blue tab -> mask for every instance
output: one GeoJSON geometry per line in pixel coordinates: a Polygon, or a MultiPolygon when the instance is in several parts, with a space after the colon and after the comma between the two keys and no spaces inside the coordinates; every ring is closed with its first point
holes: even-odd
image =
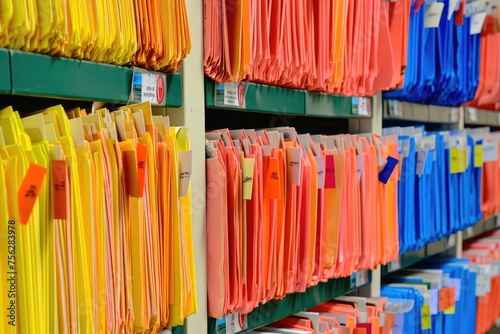
{"type": "Polygon", "coordinates": [[[399,160],[390,156],[387,158],[387,162],[383,169],[379,174],[379,181],[385,184],[387,183],[399,161],[399,160]]]}

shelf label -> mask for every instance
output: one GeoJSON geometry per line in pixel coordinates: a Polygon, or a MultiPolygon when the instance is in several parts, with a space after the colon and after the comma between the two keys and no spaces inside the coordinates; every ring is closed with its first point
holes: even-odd
{"type": "Polygon", "coordinates": [[[403,118],[404,117],[403,108],[403,103],[400,101],[394,100],[390,100],[388,101],[389,107],[389,114],[390,116],[403,118]]]}
{"type": "Polygon", "coordinates": [[[226,333],[229,334],[235,334],[248,328],[247,322],[247,318],[245,314],[235,313],[231,314],[226,317],[226,333]]]}
{"type": "Polygon", "coordinates": [[[216,329],[215,334],[226,334],[226,317],[221,318],[223,319],[216,319],[216,329]]]}
{"type": "Polygon", "coordinates": [[[365,116],[370,116],[371,112],[371,101],[369,98],[363,97],[353,97],[352,100],[352,112],[354,115],[365,116]]]}
{"type": "Polygon", "coordinates": [[[245,109],[246,107],[246,95],[247,87],[246,83],[242,82],[228,82],[226,83],[216,84],[215,94],[214,99],[216,106],[225,107],[229,107],[245,109]]]}
{"type": "Polygon", "coordinates": [[[398,270],[401,269],[401,259],[398,255],[398,258],[397,258],[392,261],[391,261],[387,264],[388,270],[389,272],[393,272],[398,270]]]}
{"type": "Polygon", "coordinates": [[[475,108],[468,108],[467,111],[468,116],[468,120],[472,122],[477,122],[477,109],[475,108]]]}
{"type": "Polygon", "coordinates": [[[166,74],[162,73],[152,72],[134,68],[131,91],[130,101],[136,103],[149,101],[154,106],[165,106],[166,104],[167,87],[166,82],[166,74]]]}
{"type": "Polygon", "coordinates": [[[361,270],[351,275],[351,289],[354,289],[362,286],[368,283],[368,271],[366,270],[361,270]]]}
{"type": "Polygon", "coordinates": [[[459,108],[451,108],[450,113],[450,122],[453,123],[458,123],[459,121],[459,108]]]}

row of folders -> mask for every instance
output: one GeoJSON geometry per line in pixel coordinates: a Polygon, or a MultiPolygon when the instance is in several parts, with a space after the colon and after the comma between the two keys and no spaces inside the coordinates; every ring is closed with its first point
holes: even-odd
{"type": "Polygon", "coordinates": [[[217,318],[236,312],[243,314],[272,299],[282,299],[286,294],[303,291],[309,287],[333,278],[350,276],[354,272],[386,264],[405,252],[412,251],[473,225],[478,221],[500,211],[500,197],[498,191],[500,168],[498,156],[500,136],[486,128],[447,132],[427,132],[418,127],[384,129],[384,136],[369,134],[325,136],[321,135],[297,134],[293,128],[278,128],[263,130],[219,130],[206,133],[207,205],[207,263],[209,291],[209,316],[217,318]]]}
{"type": "Polygon", "coordinates": [[[474,249],[482,249],[483,255],[468,256],[464,259],[450,258],[433,258],[418,264],[412,268],[397,272],[383,280],[380,297],[361,297],[347,296],[338,298],[270,324],[249,333],[274,334],[427,334],[459,334],[484,333],[497,321],[499,314],[499,308],[494,298],[498,298],[500,273],[498,265],[498,249],[500,239],[497,235],[480,240],[464,253],[469,254],[474,249]],[[485,262],[476,262],[482,258],[491,258],[485,262]]]}
{"type": "Polygon", "coordinates": [[[122,65],[130,65],[169,72],[176,71],[180,63],[191,50],[191,45],[185,0],[154,1],[112,0],[71,0],[67,1],[59,0],[0,0],[0,47],[93,61],[122,65]]]}
{"type": "Polygon", "coordinates": [[[167,327],[183,325],[185,318],[197,310],[191,219],[191,194],[189,178],[191,166],[189,129],[170,127],[168,117],[153,116],[148,102],[124,107],[112,112],[102,109],[88,114],[83,109],[64,110],[61,106],[51,107],[34,115],[21,118],[12,108],[0,109],[0,258],[0,306],[5,311],[14,305],[14,316],[0,324],[1,333],[145,333],[157,333],[167,327]]]}

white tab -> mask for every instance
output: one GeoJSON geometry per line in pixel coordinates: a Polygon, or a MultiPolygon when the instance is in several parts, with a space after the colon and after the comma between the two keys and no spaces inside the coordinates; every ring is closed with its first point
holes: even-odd
{"type": "Polygon", "coordinates": [[[425,18],[424,27],[427,28],[436,28],[439,26],[444,7],[445,4],[440,2],[435,2],[433,3],[429,3],[425,5],[425,18]]]}
{"type": "Polygon", "coordinates": [[[318,179],[317,181],[318,185],[318,189],[323,189],[325,184],[325,158],[322,156],[315,156],[314,158],[317,166],[318,174],[318,179]]]}
{"type": "Polygon", "coordinates": [[[299,148],[290,147],[292,148],[287,148],[288,173],[288,177],[289,183],[296,185],[300,185],[301,179],[300,180],[301,170],[301,158],[302,150],[299,148]]]}

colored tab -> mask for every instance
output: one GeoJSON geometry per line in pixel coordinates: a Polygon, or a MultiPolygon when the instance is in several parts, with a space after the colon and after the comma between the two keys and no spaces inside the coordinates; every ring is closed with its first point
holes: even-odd
{"type": "Polygon", "coordinates": [[[381,172],[379,172],[378,179],[379,177],[379,181],[385,184],[387,183],[397,165],[399,161],[399,160],[391,156],[387,156],[387,161],[381,172]]]}
{"type": "Polygon", "coordinates": [[[397,313],[395,318],[393,332],[391,333],[396,334],[403,334],[404,320],[404,314],[400,313],[397,313]]]}
{"type": "Polygon", "coordinates": [[[254,167],[254,158],[243,158],[242,174],[243,180],[242,179],[243,185],[243,199],[246,200],[251,200],[252,198],[253,181],[254,167]]]}
{"type": "Polygon", "coordinates": [[[137,146],[137,154],[138,186],[138,197],[142,197],[143,196],[145,180],[145,174],[147,159],[147,146],[143,144],[138,143],[137,146]]]}
{"type": "Polygon", "coordinates": [[[439,311],[439,307],[438,306],[439,300],[438,289],[431,289],[430,292],[430,311],[431,315],[437,315],[439,311]]]}
{"type": "Polygon", "coordinates": [[[332,155],[327,155],[325,158],[326,167],[325,169],[326,173],[325,178],[325,188],[328,189],[332,189],[336,188],[335,167],[334,160],[334,156],[332,155]]]}
{"type": "Polygon", "coordinates": [[[47,169],[41,166],[31,163],[21,185],[20,189],[18,191],[19,213],[20,224],[27,224],[37,199],[39,195],[40,188],[44,180],[47,170],[47,169]]]}
{"type": "Polygon", "coordinates": [[[430,305],[423,305],[421,309],[421,311],[422,319],[421,317],[422,330],[426,330],[431,329],[431,322],[430,305]]]}
{"type": "Polygon", "coordinates": [[[455,288],[454,299],[456,301],[460,301],[461,293],[461,279],[455,278],[450,278],[450,285],[455,288]]]}
{"type": "Polygon", "coordinates": [[[455,313],[455,304],[453,305],[445,310],[444,309],[444,314],[449,315],[454,315],[455,313]]]}
{"type": "Polygon", "coordinates": [[[482,168],[483,162],[483,146],[481,145],[475,145],[474,150],[474,167],[477,168],[482,168]]]}
{"type": "Polygon", "coordinates": [[[281,186],[280,177],[279,164],[279,160],[275,158],[269,158],[269,164],[267,173],[266,178],[266,190],[268,199],[281,199],[281,186]]]}
{"type": "Polygon", "coordinates": [[[439,310],[440,312],[450,308],[454,306],[455,304],[455,288],[453,287],[446,287],[439,290],[439,310]]]}
{"type": "Polygon", "coordinates": [[[54,195],[54,219],[67,219],[68,217],[69,192],[69,182],[67,164],[66,160],[52,160],[52,176],[54,195]]]}
{"type": "Polygon", "coordinates": [[[451,148],[450,151],[450,173],[455,174],[464,172],[466,169],[466,152],[464,149],[456,148],[451,148]]]}

